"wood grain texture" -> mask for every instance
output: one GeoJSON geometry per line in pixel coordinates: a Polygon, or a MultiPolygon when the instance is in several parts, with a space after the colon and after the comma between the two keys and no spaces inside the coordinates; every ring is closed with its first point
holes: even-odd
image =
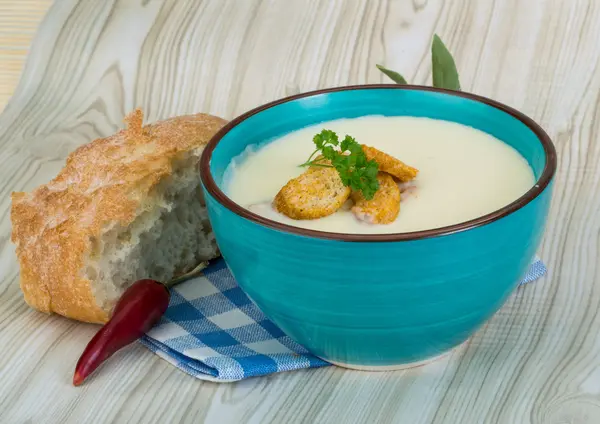
{"type": "Polygon", "coordinates": [[[40,22],[51,4],[51,0],[0,0],[0,111],[3,109],[16,87],[31,43],[40,22]]]}
{"type": "Polygon", "coordinates": [[[600,271],[598,266],[600,233],[600,42],[600,2],[584,0],[452,0],[319,0],[170,0],[57,0],[38,32],[18,90],[0,118],[0,387],[0,423],[164,422],[215,423],[518,423],[545,424],[600,423],[600,271]],[[69,151],[87,141],[110,134],[122,126],[122,115],[140,105],[150,121],[183,113],[204,111],[230,118],[260,104],[296,92],[331,86],[386,81],[374,64],[379,63],[399,71],[412,83],[430,84],[429,42],[434,31],[440,34],[455,56],[464,90],[494,98],[528,113],[546,129],[558,146],[559,164],[552,212],[540,254],[551,268],[548,277],[518,290],[501,311],[462,348],[435,364],[410,371],[370,374],[333,368],[287,373],[225,385],[202,382],[185,375],[138,345],[117,354],[89,383],[77,389],[70,385],[74,363],[96,327],[33,312],[24,303],[18,287],[18,269],[9,237],[9,192],[31,189],[55,176],[69,151]]]}

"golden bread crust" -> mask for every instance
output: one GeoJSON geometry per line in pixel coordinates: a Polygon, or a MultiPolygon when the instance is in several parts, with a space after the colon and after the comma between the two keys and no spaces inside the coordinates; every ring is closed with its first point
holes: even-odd
{"type": "Polygon", "coordinates": [[[367,200],[363,197],[362,192],[353,191],[351,196],[355,204],[351,209],[354,214],[358,219],[374,224],[387,224],[393,222],[399,215],[401,195],[399,186],[391,175],[385,173],[379,172],[377,176],[379,184],[379,188],[372,199],[367,200]]]}
{"type": "Polygon", "coordinates": [[[415,178],[418,173],[417,169],[405,164],[401,161],[373,147],[362,145],[362,148],[368,160],[374,160],[378,163],[380,171],[390,174],[398,179],[402,182],[407,182],[415,178]]]}
{"type": "Polygon", "coordinates": [[[344,186],[338,172],[335,168],[323,167],[310,167],[306,172],[288,182],[276,195],[273,204],[276,210],[292,219],[301,220],[316,219],[330,215],[339,209],[349,197],[351,191],[349,187],[344,186]]]}
{"type": "Polygon", "coordinates": [[[108,321],[110,312],[99,307],[94,298],[90,281],[83,276],[85,260],[92,250],[92,245],[106,225],[116,222],[125,227],[131,223],[141,208],[151,207],[146,202],[150,191],[163,179],[171,174],[173,160],[191,150],[203,147],[226,122],[220,118],[205,114],[180,116],[142,127],[143,113],[138,109],[125,118],[127,128],[110,137],[96,140],[77,149],[68,156],[65,166],[53,180],[29,193],[12,193],[12,240],[15,244],[21,272],[20,283],[26,302],[34,308],[47,313],[55,313],[82,321],[101,323],[108,321]]]}

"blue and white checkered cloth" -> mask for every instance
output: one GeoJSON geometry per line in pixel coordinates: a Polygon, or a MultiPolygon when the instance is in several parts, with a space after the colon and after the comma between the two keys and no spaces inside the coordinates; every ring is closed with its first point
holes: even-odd
{"type": "MultiPolygon", "coordinates": [[[[223,260],[219,259],[205,269],[204,275],[175,287],[172,291],[170,305],[160,323],[142,338],[141,342],[162,358],[189,374],[200,379],[222,382],[231,382],[246,378],[299,369],[322,367],[330,364],[309,354],[307,350],[292,340],[270,321],[263,314],[240,289],[223,260]]],[[[546,268],[540,260],[536,259],[521,284],[532,282],[545,274],[546,268]]]]}

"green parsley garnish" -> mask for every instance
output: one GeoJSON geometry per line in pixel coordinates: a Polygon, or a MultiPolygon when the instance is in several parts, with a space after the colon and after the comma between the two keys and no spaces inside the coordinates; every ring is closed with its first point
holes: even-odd
{"type": "Polygon", "coordinates": [[[359,143],[352,137],[348,135],[340,142],[338,136],[334,131],[323,129],[319,134],[314,135],[313,141],[316,146],[316,150],[312,153],[306,162],[300,165],[304,167],[312,166],[336,168],[344,185],[356,191],[361,191],[364,198],[368,200],[372,199],[374,195],[379,188],[377,177],[379,166],[375,160],[368,160],[359,143]],[[313,159],[320,151],[321,155],[315,159],[313,159]]]}

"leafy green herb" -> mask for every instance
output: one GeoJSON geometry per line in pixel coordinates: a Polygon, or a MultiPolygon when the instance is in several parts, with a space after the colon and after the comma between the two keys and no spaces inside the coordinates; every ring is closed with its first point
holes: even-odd
{"type": "Polygon", "coordinates": [[[432,57],[432,68],[433,86],[435,87],[459,91],[461,90],[458,72],[453,57],[437,34],[435,34],[433,40],[431,49],[432,57]]]}
{"type": "Polygon", "coordinates": [[[388,69],[382,66],[377,64],[376,67],[387,76],[396,83],[401,85],[405,85],[408,83],[407,82],[403,76],[397,72],[388,69]]]}
{"type": "Polygon", "coordinates": [[[316,146],[315,150],[306,162],[300,165],[304,167],[312,166],[336,168],[344,185],[356,191],[361,191],[364,198],[368,200],[373,198],[374,195],[379,188],[377,177],[379,167],[375,160],[368,160],[359,143],[352,137],[348,135],[340,142],[338,136],[334,131],[324,129],[313,137],[313,141],[316,146]],[[320,156],[316,155],[320,152],[320,156]]]}
{"type": "MultiPolygon", "coordinates": [[[[433,86],[435,87],[459,91],[461,90],[458,73],[455,62],[451,54],[437,34],[434,34],[431,50],[432,58],[432,68],[433,86]]],[[[377,64],[376,67],[388,77],[398,84],[408,84],[403,76],[394,71],[377,64]]]]}

